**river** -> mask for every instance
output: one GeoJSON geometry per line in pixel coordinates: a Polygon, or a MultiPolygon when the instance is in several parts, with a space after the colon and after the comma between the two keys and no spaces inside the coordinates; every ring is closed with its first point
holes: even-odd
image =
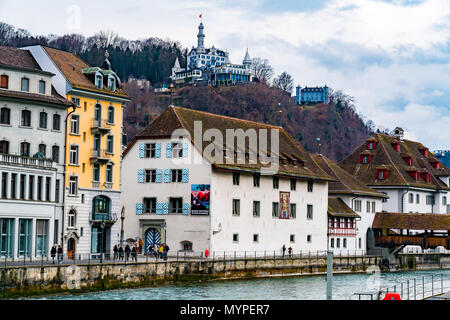
{"type": "MultiPolygon", "coordinates": [[[[36,298],[37,299],[74,300],[206,300],[291,300],[326,300],[326,276],[300,276],[298,277],[243,280],[222,281],[177,285],[171,285],[133,289],[122,289],[80,294],[54,295],[36,298]]],[[[450,288],[450,270],[439,270],[435,271],[421,271],[363,274],[350,274],[334,275],[332,291],[334,300],[342,300],[355,299],[354,293],[375,292],[379,284],[383,288],[396,286],[400,289],[400,283],[404,281],[404,288],[406,297],[406,281],[410,280],[410,295],[414,292],[412,288],[414,278],[416,278],[417,294],[422,293],[422,279],[425,279],[425,290],[431,290],[431,274],[434,279],[434,290],[441,290],[441,273],[444,288],[450,288]]]]}

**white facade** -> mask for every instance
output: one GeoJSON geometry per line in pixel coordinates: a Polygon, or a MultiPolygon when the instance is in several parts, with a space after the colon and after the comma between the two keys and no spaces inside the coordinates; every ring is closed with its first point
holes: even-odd
{"type": "Polygon", "coordinates": [[[260,176],[260,187],[253,186],[253,173],[239,172],[239,185],[233,184],[233,173],[229,171],[222,171],[215,169],[192,147],[189,140],[181,141],[186,151],[183,159],[166,158],[166,145],[172,142],[168,139],[142,139],[137,140],[124,156],[122,164],[122,201],[125,208],[124,239],[140,237],[145,239],[150,228],[155,230],[152,234],[168,244],[172,255],[177,251],[209,252],[219,255],[236,251],[241,253],[258,251],[259,255],[275,251],[279,254],[283,245],[290,246],[296,251],[303,250],[326,250],[327,242],[327,225],[328,183],[314,180],[312,193],[307,191],[307,180],[296,179],[296,190],[291,190],[291,179],[279,177],[279,188],[274,188],[272,176],[260,176]],[[190,209],[191,204],[191,186],[197,184],[210,185],[210,204],[209,215],[193,215],[190,209]],[[164,182],[164,175],[160,176],[160,182],[138,182],[145,180],[145,176],[139,180],[139,170],[153,170],[180,169],[189,174],[183,182],[164,182]],[[272,205],[280,201],[280,191],[290,192],[290,203],[296,203],[296,218],[282,219],[272,216],[272,205]],[[183,210],[178,213],[172,213],[166,210],[157,208],[155,213],[145,213],[144,197],[155,198],[160,208],[173,197],[182,197],[183,210]],[[156,154],[160,157],[148,158],[142,157],[145,151],[145,143],[158,145],[156,154]],[[233,214],[233,200],[239,200],[239,214],[233,214]],[[255,216],[253,208],[255,201],[259,201],[259,214],[255,216]],[[312,205],[312,218],[307,217],[307,205],[312,205]],[[201,159],[198,165],[189,159],[201,159]]]}

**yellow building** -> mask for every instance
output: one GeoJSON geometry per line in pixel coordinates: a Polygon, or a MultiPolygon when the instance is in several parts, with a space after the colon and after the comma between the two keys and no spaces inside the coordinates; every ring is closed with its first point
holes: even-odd
{"type": "Polygon", "coordinates": [[[64,243],[64,252],[71,256],[75,253],[77,258],[81,255],[87,258],[87,253],[97,257],[100,253],[110,254],[113,245],[119,243],[120,233],[120,171],[122,144],[123,114],[124,104],[131,100],[122,89],[120,79],[112,69],[106,51],[104,63],[99,67],[93,67],[72,53],[43,46],[34,46],[25,48],[30,51],[43,70],[55,73],[53,84],[56,91],[70,101],[77,105],[77,109],[68,111],[66,130],[66,161],[64,210],[62,242],[64,243]]]}

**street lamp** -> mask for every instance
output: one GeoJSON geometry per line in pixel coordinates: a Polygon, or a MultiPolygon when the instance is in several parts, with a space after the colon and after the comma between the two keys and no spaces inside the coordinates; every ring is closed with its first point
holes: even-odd
{"type": "Polygon", "coordinates": [[[174,87],[172,83],[169,87],[170,87],[171,93],[171,106],[173,106],[173,89],[174,87]]]}
{"type": "Polygon", "coordinates": [[[320,154],[320,149],[321,145],[320,140],[321,140],[319,137],[317,138],[316,139],[318,143],[318,154],[320,154]]]}
{"type": "MultiPolygon", "coordinates": [[[[100,252],[101,250],[100,255],[100,263],[102,263],[103,257],[103,253],[104,249],[103,251],[104,243],[104,234],[105,222],[106,221],[102,220],[101,227],[101,241],[100,252]]],[[[103,218],[104,220],[104,217],[103,218]]]]}
{"type": "Polygon", "coordinates": [[[163,224],[164,225],[162,225],[164,229],[164,245],[163,249],[164,249],[163,253],[165,258],[167,259],[167,250],[166,252],[167,240],[166,236],[167,234],[167,224],[165,220],[163,224]]]}

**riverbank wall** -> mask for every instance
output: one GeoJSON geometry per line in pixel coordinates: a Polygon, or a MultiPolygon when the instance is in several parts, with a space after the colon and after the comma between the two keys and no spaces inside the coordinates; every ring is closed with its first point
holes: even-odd
{"type": "MultiPolygon", "coordinates": [[[[327,261],[325,257],[276,257],[272,258],[249,258],[214,260],[210,259],[179,261],[164,261],[88,264],[76,264],[0,267],[1,276],[0,283],[0,298],[4,299],[61,293],[77,293],[122,288],[131,288],[162,285],[225,280],[326,274],[327,261]]],[[[350,273],[367,272],[369,267],[372,273],[376,268],[383,269],[382,260],[380,256],[347,256],[333,258],[333,268],[335,273],[350,273]]],[[[410,255],[399,260],[397,265],[389,267],[389,271],[424,269],[424,257],[413,259],[410,255]]],[[[450,255],[438,259],[440,265],[436,265],[436,259],[426,262],[428,270],[433,265],[435,269],[450,267],[450,255]]]]}

